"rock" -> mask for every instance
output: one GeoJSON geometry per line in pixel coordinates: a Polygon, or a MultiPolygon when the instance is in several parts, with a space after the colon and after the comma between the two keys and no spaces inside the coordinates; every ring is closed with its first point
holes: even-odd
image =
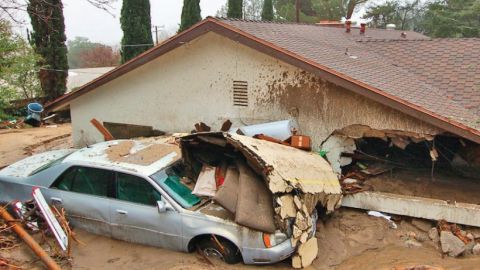
{"type": "Polygon", "coordinates": [[[417,235],[415,232],[410,231],[410,232],[407,233],[407,237],[410,239],[415,239],[417,235]]]}
{"type": "Polygon", "coordinates": [[[280,215],[282,219],[284,219],[288,217],[295,217],[296,215],[296,210],[294,202],[293,196],[289,194],[282,196],[281,197],[277,199],[277,201],[281,207],[280,211],[280,215]]]}
{"type": "Polygon", "coordinates": [[[465,250],[464,254],[469,255],[473,254],[473,249],[476,244],[476,243],[472,241],[468,243],[465,246],[465,250]]]}
{"type": "Polygon", "coordinates": [[[299,250],[298,248],[298,253],[301,258],[301,261],[302,267],[306,267],[310,265],[317,256],[318,252],[318,247],[317,238],[313,237],[310,239],[305,243],[300,245],[299,250]]]}
{"type": "Polygon", "coordinates": [[[469,230],[472,234],[476,240],[477,239],[480,238],[480,228],[476,227],[471,227],[469,230]]]}
{"type": "Polygon", "coordinates": [[[301,235],[300,240],[301,241],[299,242],[304,243],[306,242],[308,237],[308,233],[306,232],[305,232],[301,235]]]}
{"type": "Polygon", "coordinates": [[[467,233],[466,237],[471,240],[474,241],[475,239],[474,235],[471,233],[467,233]]]}
{"type": "Polygon", "coordinates": [[[435,228],[431,228],[428,233],[429,238],[435,243],[438,243],[439,241],[439,236],[438,229],[434,227],[435,228]]]}
{"type": "Polygon", "coordinates": [[[302,204],[299,198],[297,197],[299,196],[294,196],[294,203],[297,209],[300,210],[302,206],[302,204]]]}
{"type": "Polygon", "coordinates": [[[292,257],[292,267],[297,269],[302,268],[301,261],[301,260],[300,256],[296,255],[292,257]]]}
{"type": "Polygon", "coordinates": [[[408,239],[410,240],[405,241],[405,245],[410,248],[413,247],[422,247],[422,244],[419,242],[413,239],[408,239]]]}
{"type": "Polygon", "coordinates": [[[415,241],[416,240],[420,242],[424,242],[428,240],[428,237],[424,234],[419,234],[415,237],[415,241]]]}
{"type": "Polygon", "coordinates": [[[463,253],[465,250],[465,244],[458,238],[450,232],[448,231],[442,231],[440,236],[440,240],[443,253],[447,253],[448,255],[452,257],[456,257],[463,253]]]}
{"type": "Polygon", "coordinates": [[[412,219],[412,220],[411,224],[420,230],[425,231],[423,232],[428,232],[432,227],[432,225],[430,221],[422,219],[412,219]]]}
{"type": "Polygon", "coordinates": [[[476,243],[472,250],[473,255],[480,255],[480,244],[477,243],[477,245],[476,243]]]}

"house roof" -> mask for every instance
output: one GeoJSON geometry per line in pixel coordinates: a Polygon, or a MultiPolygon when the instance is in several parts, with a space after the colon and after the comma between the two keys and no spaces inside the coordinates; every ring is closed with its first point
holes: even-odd
{"type": "Polygon", "coordinates": [[[73,69],[69,69],[68,73],[67,88],[67,93],[76,90],[76,88],[80,87],[102,75],[115,68],[116,67],[97,67],[95,68],[85,68],[73,69]]]}
{"type": "Polygon", "coordinates": [[[369,48],[399,67],[417,75],[420,80],[431,85],[439,90],[446,95],[446,97],[455,101],[478,116],[480,115],[480,58],[478,54],[480,47],[480,39],[476,38],[469,39],[434,39],[426,41],[390,40],[381,40],[363,41],[362,43],[369,48]]]}
{"type": "Polygon", "coordinates": [[[212,31],[288,63],[318,75],[325,79],[366,97],[379,102],[445,130],[480,143],[480,117],[477,106],[471,109],[471,96],[478,94],[480,80],[476,77],[467,78],[462,68],[462,75],[440,76],[451,85],[455,85],[457,89],[453,90],[436,81],[436,77],[427,73],[435,67],[439,71],[434,73],[441,75],[459,73],[456,63],[463,64],[453,55],[445,64],[442,60],[446,52],[453,53],[449,46],[459,49],[464,47],[456,43],[464,42],[473,48],[463,51],[463,58],[469,59],[470,67],[466,69],[477,71],[480,59],[474,52],[480,50],[480,42],[473,40],[431,40],[420,34],[407,32],[406,38],[402,38],[399,31],[391,30],[368,29],[365,35],[356,34],[356,28],[349,35],[343,29],[310,24],[281,23],[223,19],[218,19],[209,17],[187,30],[175,36],[84,86],[76,92],[63,96],[46,106],[48,111],[59,108],[79,96],[145,63],[207,32],[212,31]],[[412,58],[416,58],[415,46],[410,50],[395,49],[393,53],[381,46],[387,44],[392,47],[423,43],[428,44],[440,44],[435,46],[438,50],[421,49],[424,59],[436,58],[441,64],[433,67],[419,60],[400,63],[399,59],[407,55],[412,58]],[[474,89],[462,87],[456,84],[454,78],[458,78],[464,85],[473,85],[474,89]]]}

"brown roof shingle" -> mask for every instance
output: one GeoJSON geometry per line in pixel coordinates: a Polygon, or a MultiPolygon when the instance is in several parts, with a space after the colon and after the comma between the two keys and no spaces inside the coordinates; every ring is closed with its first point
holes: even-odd
{"type": "Polygon", "coordinates": [[[475,41],[463,41],[464,50],[451,55],[446,62],[442,60],[450,43],[458,49],[462,42],[456,43],[452,40],[445,40],[441,41],[431,40],[420,34],[416,35],[409,32],[406,39],[401,38],[379,41],[380,38],[392,38],[400,31],[367,29],[366,37],[371,36],[370,40],[357,34],[347,33],[342,29],[309,24],[292,24],[222,19],[223,22],[258,38],[274,44],[286,50],[325,66],[353,79],[369,85],[411,104],[427,109],[433,113],[456,121],[476,130],[480,129],[478,108],[472,109],[475,105],[478,88],[475,94],[471,87],[462,88],[462,85],[471,86],[480,83],[477,70],[475,77],[467,77],[479,68],[480,58],[477,53],[480,49],[480,43],[475,41]],[[402,58],[404,54],[409,54],[412,59],[417,57],[416,48],[421,49],[418,54],[422,56],[414,61],[395,61],[402,58]],[[426,76],[433,67],[421,62],[429,58],[437,60],[424,61],[437,65],[435,75],[426,76]],[[440,44],[437,50],[428,50],[432,44],[440,44]],[[468,60],[467,69],[460,59],[468,60]],[[438,72],[443,73],[442,80],[438,80],[438,72]],[[414,72],[416,65],[423,70],[414,72]],[[458,70],[462,70],[461,76],[456,76],[458,70]],[[402,45],[413,44],[404,49],[402,45]],[[389,44],[394,51],[390,53],[389,44]]]}

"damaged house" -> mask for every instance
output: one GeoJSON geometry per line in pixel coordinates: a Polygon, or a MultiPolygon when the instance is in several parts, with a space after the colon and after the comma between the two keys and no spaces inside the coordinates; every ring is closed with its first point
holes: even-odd
{"type": "Polygon", "coordinates": [[[463,224],[480,226],[480,220],[469,218],[480,210],[479,202],[474,194],[480,193],[480,185],[477,181],[480,163],[480,76],[479,39],[430,39],[418,33],[375,29],[358,30],[330,27],[319,24],[300,24],[208,18],[87,84],[47,105],[46,110],[54,111],[70,106],[71,112],[74,144],[81,147],[104,139],[89,122],[93,117],[105,122],[145,125],[167,132],[183,132],[191,130],[193,122],[205,122],[217,130],[227,118],[235,127],[285,119],[294,119],[301,133],[312,137],[313,149],[326,155],[333,168],[342,178],[343,185],[354,194],[343,199],[342,205],[432,219],[444,219],[463,224]]]}

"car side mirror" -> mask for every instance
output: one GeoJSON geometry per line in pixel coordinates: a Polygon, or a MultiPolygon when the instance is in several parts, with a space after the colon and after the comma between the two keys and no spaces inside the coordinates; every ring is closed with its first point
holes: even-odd
{"type": "Polygon", "coordinates": [[[166,202],[165,202],[161,200],[159,201],[157,201],[157,206],[159,214],[160,213],[164,213],[168,211],[173,209],[171,205],[166,202]]]}

